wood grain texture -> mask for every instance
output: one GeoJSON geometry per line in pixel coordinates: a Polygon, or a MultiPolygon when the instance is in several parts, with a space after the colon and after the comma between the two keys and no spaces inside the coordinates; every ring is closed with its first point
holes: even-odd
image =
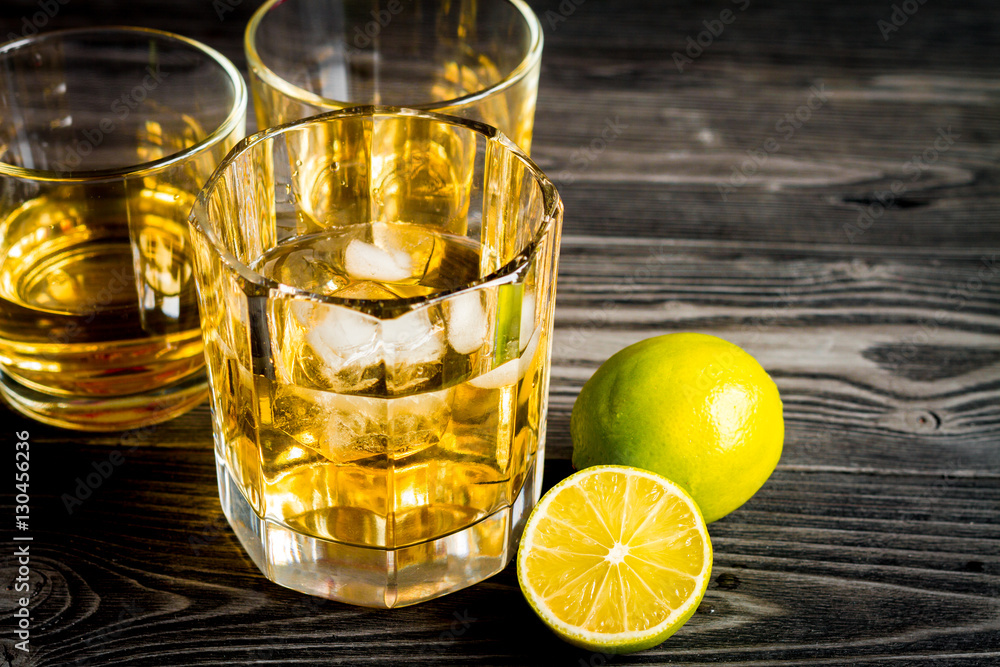
{"type": "MultiPolygon", "coordinates": [[[[692,621],[662,646],[636,655],[611,658],[568,648],[535,619],[519,593],[513,567],[478,586],[420,606],[387,612],[355,608],[296,594],[267,582],[244,555],[217,505],[208,407],[140,434],[79,435],[30,423],[0,411],[4,458],[14,430],[30,429],[32,446],[32,653],[14,651],[10,624],[16,563],[8,546],[0,550],[0,665],[594,665],[607,664],[820,665],[1000,665],[1000,98],[1000,13],[992,2],[925,3],[885,40],[877,21],[891,19],[891,2],[685,2],[581,0],[532,0],[547,32],[533,156],[556,181],[568,207],[560,267],[545,483],[547,488],[570,473],[569,413],[581,386],[604,359],[628,344],[662,332],[693,330],[720,335],[746,348],[774,376],[785,402],[785,451],[776,473],[747,505],[710,526],[716,560],[708,594],[692,621]],[[126,461],[69,514],[62,497],[115,450],[126,461]],[[736,18],[680,73],[673,58],[727,8],[736,18]],[[797,128],[780,122],[809,102],[817,88],[825,98],[797,128]]],[[[167,29],[204,40],[243,66],[241,30],[258,2],[243,0],[220,20],[210,0],[171,3],[68,0],[47,28],[123,23],[167,29]]],[[[0,37],[37,11],[37,0],[7,0],[0,8],[0,37]]],[[[0,481],[2,516],[13,515],[12,484],[0,481]]],[[[0,544],[12,544],[8,519],[2,519],[0,544]]]]}
{"type": "MultiPolygon", "coordinates": [[[[47,620],[39,625],[34,664],[215,665],[227,662],[241,664],[553,664],[574,664],[590,655],[564,646],[533,618],[519,593],[512,568],[476,587],[421,606],[388,612],[360,609],[302,596],[272,585],[257,573],[222,520],[215,496],[210,447],[124,449],[125,463],[70,516],[58,497],[74,488],[75,476],[108,457],[108,447],[52,444],[52,453],[34,465],[42,487],[36,490],[34,525],[35,618],[47,620]]],[[[939,660],[943,654],[986,657],[1000,627],[999,487],[976,477],[910,474],[825,472],[784,466],[742,510],[710,527],[716,554],[712,585],[699,611],[684,631],[659,648],[621,661],[638,664],[796,662],[823,655],[832,664],[851,664],[903,655],[914,660],[939,660]]],[[[548,461],[547,486],[569,473],[567,461],[548,461]]],[[[0,562],[8,577],[13,563],[0,562]]]]}

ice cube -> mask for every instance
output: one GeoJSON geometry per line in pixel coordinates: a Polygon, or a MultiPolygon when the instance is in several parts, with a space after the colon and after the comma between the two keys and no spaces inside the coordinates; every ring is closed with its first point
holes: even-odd
{"type": "Polygon", "coordinates": [[[347,360],[367,355],[376,347],[378,331],[378,322],[372,318],[349,309],[323,305],[314,305],[307,302],[297,301],[292,307],[295,316],[306,330],[306,341],[325,358],[334,356],[342,360],[347,360]]]}
{"type": "Polygon", "coordinates": [[[432,320],[431,315],[426,308],[404,315],[399,318],[382,322],[382,342],[386,363],[386,388],[392,394],[409,393],[425,385],[437,374],[447,348],[443,322],[437,319],[432,320]]]}
{"type": "Polygon", "coordinates": [[[334,462],[346,462],[386,452],[386,442],[385,425],[387,414],[387,401],[383,399],[340,395],[328,393],[323,405],[326,416],[325,426],[316,447],[325,457],[334,462]]]}
{"type": "Polygon", "coordinates": [[[382,321],[382,344],[386,351],[392,352],[395,365],[425,363],[439,360],[445,352],[445,345],[443,328],[440,323],[432,322],[429,311],[425,308],[391,320],[382,321]]]}
{"type": "Polygon", "coordinates": [[[277,373],[283,382],[294,383],[301,381],[300,372],[319,386],[343,391],[362,388],[354,385],[364,376],[364,369],[381,361],[378,335],[379,325],[376,319],[346,308],[294,299],[287,305],[288,311],[279,352],[275,357],[277,373]],[[346,370],[354,370],[348,376],[338,377],[346,370]]]}
{"type": "Polygon", "coordinates": [[[405,250],[395,249],[384,249],[356,239],[352,239],[345,250],[345,264],[348,274],[355,278],[387,282],[400,281],[413,277],[413,260],[405,250]]]}
{"type": "Polygon", "coordinates": [[[290,385],[280,385],[276,389],[274,403],[274,427],[287,434],[300,444],[313,450],[334,463],[344,463],[386,452],[387,400],[381,399],[337,394],[329,391],[311,389],[290,385]]]}
{"type": "Polygon", "coordinates": [[[340,395],[323,392],[327,395],[321,399],[322,410],[326,417],[319,440],[314,447],[330,460],[336,462],[347,462],[374,455],[387,454],[391,456],[405,455],[437,443],[450,418],[450,390],[400,398],[388,399],[340,395]]]}
{"type": "Polygon", "coordinates": [[[349,240],[348,235],[358,236],[359,232],[351,230],[332,233],[328,236],[314,239],[307,245],[297,247],[296,243],[277,247],[277,252],[258,265],[257,269],[261,274],[278,282],[310,292],[329,295],[346,286],[351,282],[343,269],[340,257],[349,240]]]}
{"type": "Polygon", "coordinates": [[[390,393],[399,393],[427,382],[436,373],[427,365],[440,364],[447,348],[443,318],[433,317],[428,309],[412,311],[392,320],[382,320],[345,307],[302,300],[289,300],[285,310],[276,310],[272,316],[282,323],[278,328],[277,347],[274,357],[276,373],[280,380],[345,393],[355,393],[368,389],[383,380],[390,393]]]}
{"type": "Polygon", "coordinates": [[[436,246],[435,235],[422,225],[403,223],[381,223],[374,223],[370,226],[371,242],[375,247],[382,249],[400,259],[405,255],[411,269],[411,277],[421,277],[426,271],[430,260],[436,246]]]}
{"type": "Polygon", "coordinates": [[[409,454],[438,443],[447,432],[450,419],[454,388],[387,400],[389,433],[388,438],[389,450],[392,455],[397,456],[409,454]]]}
{"type": "Polygon", "coordinates": [[[338,394],[328,391],[311,389],[289,385],[280,385],[276,389],[274,403],[274,427],[290,436],[298,443],[320,454],[334,463],[345,463],[385,452],[386,446],[385,428],[387,412],[387,400],[338,394]]]}
{"type": "Polygon", "coordinates": [[[449,423],[453,389],[394,399],[342,395],[330,392],[283,386],[278,389],[275,401],[275,427],[288,434],[301,444],[319,453],[332,462],[342,464],[379,455],[400,456],[410,454],[439,442],[449,423]]]}
{"type": "Polygon", "coordinates": [[[447,331],[448,341],[454,350],[460,354],[470,354],[483,346],[486,339],[488,327],[487,316],[483,307],[481,293],[476,291],[457,295],[447,302],[447,331]]]}

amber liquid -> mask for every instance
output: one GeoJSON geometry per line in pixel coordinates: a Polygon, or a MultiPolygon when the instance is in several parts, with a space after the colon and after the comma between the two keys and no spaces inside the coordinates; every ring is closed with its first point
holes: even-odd
{"type": "Polygon", "coordinates": [[[111,397],[137,394],[174,383],[198,372],[204,364],[185,220],[192,202],[190,196],[168,188],[140,188],[126,198],[96,196],[93,187],[87,194],[68,186],[31,200],[9,214],[0,224],[0,362],[4,372],[19,384],[51,397],[111,397]]]}
{"type": "MultiPolygon", "coordinates": [[[[529,322],[512,358],[484,373],[475,373],[483,364],[484,309],[475,294],[461,305],[427,309],[398,321],[379,321],[350,309],[275,299],[269,314],[274,360],[273,380],[230,365],[212,370],[218,414],[228,415],[221,455],[255,511],[300,533],[342,543],[389,550],[424,542],[465,528],[512,503],[520,491],[538,446],[542,409],[542,369],[547,345],[541,329],[532,330],[533,312],[522,318],[524,285],[509,285],[512,307],[498,307],[499,317],[511,317],[515,331],[522,321],[529,322]],[[258,446],[239,396],[256,396],[261,407],[258,446]]],[[[352,226],[347,230],[321,232],[282,243],[262,256],[254,268],[268,277],[318,293],[357,299],[395,299],[451,290],[478,278],[483,260],[478,242],[412,225],[393,223],[352,226]]],[[[494,535],[487,537],[482,550],[503,549],[506,526],[497,522],[494,535]]],[[[426,556],[429,565],[436,557],[432,550],[426,556]]]]}

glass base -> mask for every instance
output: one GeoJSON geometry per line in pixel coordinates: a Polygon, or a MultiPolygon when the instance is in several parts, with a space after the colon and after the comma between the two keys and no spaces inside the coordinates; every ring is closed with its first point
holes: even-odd
{"type": "Polygon", "coordinates": [[[348,545],[297,532],[273,520],[259,516],[245,498],[224,459],[215,453],[221,502],[225,516],[251,559],[269,580],[297,591],[356,605],[380,608],[402,607],[425,601],[468,587],[501,571],[514,555],[527,517],[538,498],[541,486],[543,457],[541,449],[529,465],[523,486],[512,504],[461,530],[434,540],[391,550],[348,545]]]}
{"type": "Polygon", "coordinates": [[[25,416],[43,423],[63,428],[95,432],[129,430],[170,420],[194,408],[208,397],[207,373],[202,370],[177,383],[145,393],[120,396],[62,396],[46,394],[22,385],[5,373],[0,372],[0,393],[11,407],[25,416]]]}

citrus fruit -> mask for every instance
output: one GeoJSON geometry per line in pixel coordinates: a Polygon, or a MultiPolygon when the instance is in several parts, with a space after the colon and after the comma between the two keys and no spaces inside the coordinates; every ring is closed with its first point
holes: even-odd
{"type": "Polygon", "coordinates": [[[625,466],[598,466],[582,470],[561,481],[543,497],[528,518],[518,553],[517,570],[520,587],[532,608],[545,624],[570,644],[605,653],[628,653],[656,646],[679,629],[693,615],[706,590],[712,566],[712,549],[705,523],[695,502],[677,485],[654,473],[625,466]]]}
{"type": "Polygon", "coordinates": [[[584,385],[571,413],[573,464],[577,469],[606,464],[631,465],[658,473],[683,487],[697,502],[707,523],[717,520],[744,504],[767,481],[781,455],[784,432],[781,402],[776,385],[756,360],[737,346],[717,337],[696,333],[676,333],[651,338],[629,346],[609,358],[584,385]]]}

